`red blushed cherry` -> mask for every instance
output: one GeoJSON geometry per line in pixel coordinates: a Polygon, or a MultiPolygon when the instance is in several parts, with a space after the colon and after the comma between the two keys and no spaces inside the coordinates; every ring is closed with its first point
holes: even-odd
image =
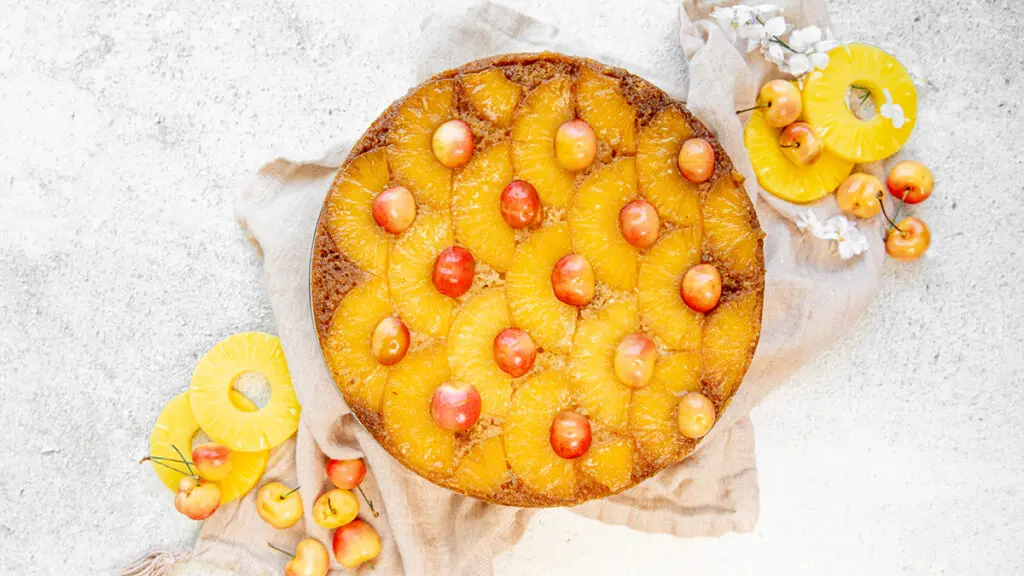
{"type": "Polygon", "coordinates": [[[570,254],[561,258],[553,268],[551,277],[554,294],[561,302],[577,307],[584,306],[592,300],[595,294],[595,282],[593,270],[587,259],[580,254],[570,254]]]}
{"type": "Polygon", "coordinates": [[[475,260],[470,252],[461,246],[453,246],[442,251],[435,261],[432,279],[433,283],[439,292],[453,298],[457,298],[468,291],[472,284],[475,271],[475,260]]]}
{"type": "Polygon", "coordinates": [[[391,234],[399,234],[409,228],[416,216],[416,206],[414,198],[410,191],[403,186],[394,186],[383,191],[375,199],[372,208],[372,212],[375,222],[391,234]]]}
{"type": "Polygon", "coordinates": [[[915,217],[907,217],[900,221],[898,225],[888,232],[885,243],[887,253],[894,259],[906,262],[913,261],[919,258],[926,252],[930,245],[930,231],[923,221],[915,217]]]}
{"type": "Polygon", "coordinates": [[[681,286],[681,297],[688,306],[695,311],[703,313],[710,311],[718,304],[722,290],[722,279],[720,273],[712,264],[703,263],[689,269],[684,276],[681,286]]]}
{"type": "Polygon", "coordinates": [[[590,447],[592,440],[592,434],[590,422],[586,417],[571,411],[562,411],[554,417],[550,430],[550,443],[555,453],[563,459],[574,459],[583,455],[590,447]]]}
{"type": "Polygon", "coordinates": [[[371,338],[371,352],[380,364],[387,366],[393,365],[404,359],[410,344],[410,333],[404,322],[396,316],[384,318],[376,327],[371,338]]]}
{"type": "Polygon", "coordinates": [[[518,328],[508,328],[501,331],[495,338],[493,342],[493,350],[495,361],[502,370],[512,376],[517,378],[527,373],[533,366],[536,359],[537,351],[536,345],[528,333],[518,328]]]}
{"type": "Polygon", "coordinates": [[[515,229],[523,229],[539,221],[542,213],[540,200],[535,188],[527,182],[522,180],[515,180],[503,189],[500,199],[500,209],[503,218],[508,225],[515,229]]]}
{"type": "Polygon", "coordinates": [[[678,406],[677,419],[678,429],[683,436],[692,439],[699,439],[706,435],[711,429],[716,419],[716,412],[715,407],[711,400],[700,392],[688,392],[681,399],[678,406]]]}
{"type": "Polygon", "coordinates": [[[916,161],[906,160],[898,163],[889,171],[886,182],[890,194],[908,204],[916,204],[922,202],[931,195],[934,185],[934,178],[932,172],[924,165],[916,161]]]}
{"type": "Polygon", "coordinates": [[[575,119],[562,124],[557,131],[555,138],[555,152],[558,163],[567,170],[576,172],[586,169],[595,159],[597,152],[597,138],[591,126],[586,122],[580,119],[575,119]]]}
{"type": "Polygon", "coordinates": [[[336,489],[353,490],[362,482],[366,475],[367,469],[363,459],[358,458],[356,459],[338,460],[330,459],[326,466],[326,474],[336,489]]]}
{"type": "Polygon", "coordinates": [[[637,199],[626,204],[621,210],[619,216],[619,222],[621,233],[628,243],[638,248],[645,249],[653,245],[659,236],[660,218],[654,206],[645,200],[637,199]]]}
{"type": "Polygon", "coordinates": [[[710,179],[714,172],[715,160],[714,148],[705,140],[700,138],[690,138],[683,143],[677,158],[678,167],[685,178],[694,183],[702,183],[710,179]]]}
{"type": "Polygon", "coordinates": [[[467,163],[472,155],[475,145],[475,140],[470,126],[464,121],[456,119],[451,119],[440,125],[435,131],[432,138],[432,150],[435,157],[443,166],[450,168],[457,168],[467,163]]]}
{"type": "Polygon", "coordinates": [[[647,385],[653,376],[657,359],[657,350],[652,340],[647,336],[641,333],[633,333],[622,339],[616,348],[613,359],[613,366],[616,376],[621,383],[633,389],[640,389],[647,385]]]}
{"type": "Polygon", "coordinates": [[[813,164],[819,160],[823,151],[822,140],[814,128],[806,122],[795,122],[787,126],[781,133],[778,142],[783,153],[790,161],[799,166],[807,166],[813,164]]]}
{"type": "Polygon", "coordinates": [[[438,387],[432,396],[430,410],[434,422],[443,429],[455,432],[460,432],[468,429],[476,423],[480,415],[482,402],[478,390],[472,385],[457,385],[450,383],[445,383],[438,387]]]}
{"type": "Polygon", "coordinates": [[[881,191],[876,196],[880,203],[883,215],[891,227],[887,233],[885,241],[886,252],[893,258],[900,261],[908,262],[916,260],[926,252],[930,245],[930,231],[927,225],[921,219],[914,217],[906,217],[897,224],[889,217],[883,202],[883,195],[881,191]]]}

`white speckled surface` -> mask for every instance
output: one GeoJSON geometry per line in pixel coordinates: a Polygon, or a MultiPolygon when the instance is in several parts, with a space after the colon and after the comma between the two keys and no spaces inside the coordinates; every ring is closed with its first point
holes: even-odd
{"type": "MultiPolygon", "coordinates": [[[[420,20],[431,7],[392,0],[352,4],[258,0],[249,3],[137,1],[50,2],[0,2],[0,422],[7,423],[0,480],[0,542],[4,574],[105,574],[153,547],[181,549],[190,545],[197,527],[174,512],[169,495],[151,472],[135,463],[145,451],[148,430],[164,402],[185,389],[194,361],[222,336],[244,329],[273,330],[258,260],[231,219],[238,185],[266,159],[295,150],[316,153],[330,141],[355,136],[412,82],[411,53],[420,20]]],[[[755,411],[763,512],[756,532],[713,540],[680,540],[607,527],[559,510],[540,513],[519,545],[497,559],[497,573],[656,574],[698,567],[703,574],[1021,573],[1024,569],[1024,453],[1019,449],[1024,429],[1024,304],[1019,287],[1024,277],[1024,156],[1021,94],[1024,77],[1024,7],[1013,0],[939,1],[840,0],[830,5],[838,37],[882,45],[927,78],[913,152],[936,172],[937,193],[917,211],[933,229],[933,257],[913,265],[889,264],[883,291],[852,337],[825,353],[755,411]]],[[[675,4],[667,0],[628,3],[611,0],[508,1],[630,60],[654,38],[676,51],[675,4]]]]}

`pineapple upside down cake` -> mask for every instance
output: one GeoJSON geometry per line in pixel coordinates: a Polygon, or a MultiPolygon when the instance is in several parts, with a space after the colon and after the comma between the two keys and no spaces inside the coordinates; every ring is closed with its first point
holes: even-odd
{"type": "Polygon", "coordinates": [[[311,296],[317,332],[327,367],[356,418],[401,463],[432,482],[481,499],[513,506],[565,506],[620,492],[689,455],[713,425],[742,381],[759,339],[764,282],[762,232],[739,175],[715,137],[680,104],[643,79],[590,60],[544,53],[504,55],[471,63],[431,78],[385,110],[356,144],[330,189],[318,222],[311,269],[311,296]]]}

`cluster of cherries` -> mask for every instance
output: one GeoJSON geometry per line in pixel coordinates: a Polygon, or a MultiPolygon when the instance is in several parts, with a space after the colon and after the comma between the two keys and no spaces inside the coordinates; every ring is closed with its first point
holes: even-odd
{"type": "MultiPolygon", "coordinates": [[[[445,382],[434,391],[429,411],[438,427],[455,432],[466,431],[479,420],[482,399],[475,386],[445,382]]],[[[658,351],[650,337],[638,332],[622,339],[614,354],[614,369],[618,380],[634,389],[646,386],[653,376],[658,351]]],[[[595,276],[589,261],[578,253],[563,256],[553,267],[551,279],[554,295],[563,303],[578,307],[588,305],[595,296],[595,276]]],[[[591,126],[579,118],[562,124],[555,134],[554,149],[557,161],[564,169],[575,172],[586,170],[597,157],[597,138],[591,126]]],[[[431,279],[438,292],[457,299],[471,288],[476,264],[471,252],[460,246],[450,246],[437,255],[431,279]]],[[[493,357],[500,369],[517,379],[533,369],[538,349],[528,332],[512,327],[502,330],[493,340],[493,357]]],[[[517,179],[506,185],[500,196],[500,210],[505,223],[517,230],[538,226],[544,217],[539,195],[531,183],[517,179]]],[[[459,168],[469,161],[476,143],[469,124],[456,118],[439,125],[431,140],[434,157],[447,168],[459,168]]],[[[555,416],[550,431],[550,444],[561,458],[580,458],[590,447],[592,436],[589,418],[568,409],[555,416]]],[[[620,230],[627,242],[643,250],[653,245],[659,236],[661,220],[653,204],[639,198],[622,207],[619,217],[620,230]]],[[[715,266],[702,263],[688,270],[680,286],[681,297],[689,307],[701,313],[715,308],[721,295],[722,279],[715,266]]],[[[377,223],[392,235],[408,229],[416,215],[414,196],[403,186],[395,186],[377,195],[372,212],[377,223]]],[[[395,365],[408,352],[410,333],[399,317],[387,317],[378,324],[371,339],[371,352],[382,365],[395,365]]],[[[705,436],[716,419],[714,404],[704,395],[693,391],[682,398],[678,412],[679,428],[684,436],[695,439],[705,436]]],[[[715,156],[712,146],[701,138],[691,138],[683,143],[677,159],[679,171],[691,182],[704,183],[714,174],[715,156]]]]}
{"type": "MultiPolygon", "coordinates": [[[[356,488],[366,501],[373,516],[378,515],[360,486],[368,471],[362,459],[329,460],[325,472],[335,488],[320,494],[313,507],[314,520],[321,527],[335,530],[332,547],[336,560],[344,567],[352,569],[377,557],[381,549],[379,536],[371,525],[357,517],[361,506],[351,490],[356,488]]],[[[217,510],[221,501],[221,492],[217,483],[227,479],[233,470],[231,449],[221,444],[212,442],[195,445],[189,461],[179,451],[179,458],[147,457],[143,459],[184,474],[173,502],[176,510],[193,520],[205,520],[217,510]]],[[[291,488],[279,482],[267,482],[256,495],[256,512],[267,523],[277,529],[290,528],[303,516],[302,500],[297,488],[291,488]]],[[[315,538],[306,538],[299,542],[294,554],[271,545],[275,549],[293,558],[286,566],[286,576],[326,576],[329,570],[329,558],[326,548],[315,538]]]]}
{"type": "MultiPolygon", "coordinates": [[[[864,173],[856,173],[851,175],[837,188],[836,199],[840,209],[860,218],[872,218],[881,212],[889,225],[885,241],[886,251],[892,258],[902,261],[912,261],[921,257],[930,246],[930,230],[922,219],[911,216],[900,220],[898,224],[885,212],[883,185],[876,176],[864,173]]],[[[896,214],[904,204],[918,204],[930,196],[934,186],[934,177],[927,167],[916,161],[904,160],[891,167],[886,179],[886,187],[891,195],[901,202],[896,214]]]]}
{"type": "MultiPolygon", "coordinates": [[[[836,190],[836,199],[841,210],[860,218],[872,218],[881,212],[890,225],[886,235],[886,251],[893,258],[902,261],[913,261],[920,257],[930,246],[930,230],[920,218],[908,217],[897,223],[885,213],[882,184],[877,177],[864,173],[853,173],[836,190]]],[[[784,127],[778,142],[784,154],[795,164],[803,166],[812,164],[820,158],[823,148],[822,139],[809,123],[796,121],[802,113],[802,99],[799,91],[792,83],[784,80],[773,80],[762,87],[757,108],[765,108],[763,115],[766,123],[776,128],[784,127]]],[[[917,204],[929,198],[934,186],[934,177],[928,168],[916,161],[903,161],[896,164],[887,174],[886,185],[891,195],[903,204],[917,204]]]]}
{"type": "MultiPolygon", "coordinates": [[[[371,525],[358,517],[360,505],[352,490],[359,490],[375,518],[378,514],[360,486],[367,473],[365,462],[359,458],[346,460],[328,460],[326,467],[326,474],[334,487],[319,496],[313,506],[314,521],[322,528],[333,530],[332,549],[335,559],[345,568],[354,569],[378,556],[381,550],[380,537],[371,525]]],[[[279,482],[270,482],[261,487],[256,498],[257,513],[263,520],[276,529],[286,529],[296,524],[303,515],[303,503],[297,488],[291,488],[279,482]]],[[[316,538],[305,538],[299,542],[294,555],[269,543],[273,549],[293,557],[286,566],[286,576],[326,576],[329,570],[329,557],[326,549],[316,538]]]]}

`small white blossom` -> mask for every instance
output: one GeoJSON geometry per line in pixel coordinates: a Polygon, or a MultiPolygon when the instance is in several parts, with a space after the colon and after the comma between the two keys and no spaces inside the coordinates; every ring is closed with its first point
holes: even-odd
{"type": "Polygon", "coordinates": [[[781,69],[784,69],[786,63],[784,50],[781,45],[772,42],[768,47],[764,54],[766,59],[774,64],[781,69]]]}
{"type": "Polygon", "coordinates": [[[740,37],[747,40],[747,52],[749,53],[759,49],[763,52],[766,51],[773,42],[777,42],[779,37],[786,33],[788,26],[785,20],[782,16],[776,16],[763,22],[757,20],[740,26],[738,30],[740,37]]]}
{"type": "Polygon", "coordinates": [[[787,42],[795,51],[805,53],[812,49],[822,38],[822,32],[820,28],[812,25],[802,29],[794,29],[791,33],[787,42]]]}
{"type": "Polygon", "coordinates": [[[826,222],[825,226],[834,232],[837,245],[838,253],[843,260],[847,260],[864,252],[868,249],[868,242],[867,238],[856,226],[856,224],[847,219],[845,216],[838,215],[831,218],[826,222]]]}
{"type": "Polygon", "coordinates": [[[859,230],[853,222],[841,215],[834,216],[824,223],[821,223],[816,214],[809,210],[801,215],[797,223],[797,227],[817,238],[836,242],[836,248],[839,255],[843,260],[849,259],[864,252],[868,249],[867,237],[859,230]]]}
{"type": "Polygon", "coordinates": [[[787,60],[784,67],[780,67],[783,71],[787,72],[795,77],[801,77],[812,69],[812,61],[807,55],[800,53],[793,53],[787,60]]]}
{"type": "Polygon", "coordinates": [[[830,240],[835,239],[834,233],[823,224],[821,222],[813,211],[809,210],[801,215],[797,223],[797,227],[801,230],[808,232],[813,236],[822,239],[830,240]]]}
{"type": "Polygon", "coordinates": [[[881,116],[890,120],[894,128],[900,129],[907,121],[902,108],[899,104],[895,104],[888,88],[884,88],[883,93],[885,97],[885,103],[881,106],[880,111],[881,116]]]}

